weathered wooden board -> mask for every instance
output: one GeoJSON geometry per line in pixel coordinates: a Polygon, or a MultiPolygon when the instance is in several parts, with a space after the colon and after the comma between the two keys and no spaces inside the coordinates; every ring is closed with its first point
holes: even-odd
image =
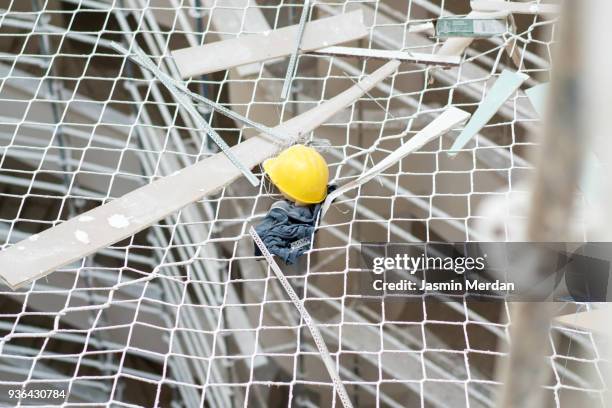
{"type": "Polygon", "coordinates": [[[520,72],[513,72],[509,70],[504,70],[482,101],[469,122],[453,144],[448,154],[452,157],[467,144],[492,118],[506,101],[520,86],[529,76],[520,72]]]}
{"type": "MultiPolygon", "coordinates": [[[[192,47],[176,50],[171,53],[183,78],[224,70],[243,65],[291,55],[295,47],[295,39],[298,33],[299,25],[293,25],[257,35],[247,35],[234,39],[216,42],[196,47],[192,47]]],[[[363,14],[360,10],[340,15],[316,20],[306,24],[300,48],[304,52],[339,44],[365,37],[369,32],[363,21],[363,14]]]]}
{"type": "Polygon", "coordinates": [[[351,47],[334,46],[313,51],[313,53],[318,54],[340,56],[376,59],[384,59],[388,60],[395,59],[404,62],[408,62],[417,64],[447,66],[459,66],[462,59],[458,56],[448,56],[432,54],[378,49],[361,48],[351,47]]]}

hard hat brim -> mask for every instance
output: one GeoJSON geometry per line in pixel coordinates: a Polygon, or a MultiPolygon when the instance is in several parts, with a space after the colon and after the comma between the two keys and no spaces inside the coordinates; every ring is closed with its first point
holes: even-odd
{"type": "Polygon", "coordinates": [[[271,178],[274,171],[274,164],[275,160],[274,158],[270,158],[266,160],[265,160],[262,165],[263,168],[265,173],[271,178]]]}

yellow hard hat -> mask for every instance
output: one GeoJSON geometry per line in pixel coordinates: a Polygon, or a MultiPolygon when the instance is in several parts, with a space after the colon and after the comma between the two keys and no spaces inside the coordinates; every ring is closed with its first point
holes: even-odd
{"type": "Polygon", "coordinates": [[[329,172],[327,164],[324,158],[313,148],[302,145],[294,145],[281,152],[277,157],[266,160],[263,164],[263,169],[277,188],[289,198],[299,203],[306,204],[313,204],[318,203],[324,200],[327,194],[327,187],[329,172]]]}

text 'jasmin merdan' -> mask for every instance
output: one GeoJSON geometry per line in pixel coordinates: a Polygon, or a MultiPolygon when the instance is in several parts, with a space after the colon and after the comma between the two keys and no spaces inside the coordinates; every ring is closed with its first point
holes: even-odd
{"type": "Polygon", "coordinates": [[[485,257],[428,257],[424,255],[414,257],[407,254],[397,254],[393,257],[377,257],[373,259],[373,273],[380,274],[387,270],[396,270],[401,269],[413,274],[420,270],[452,270],[459,274],[463,274],[464,272],[473,270],[482,271],[485,267],[485,257]]]}

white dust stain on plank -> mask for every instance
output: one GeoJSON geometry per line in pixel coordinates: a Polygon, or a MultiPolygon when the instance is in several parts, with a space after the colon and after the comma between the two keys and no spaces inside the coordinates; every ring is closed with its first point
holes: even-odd
{"type": "Polygon", "coordinates": [[[108,218],[108,222],[111,227],[116,228],[123,228],[127,227],[130,223],[130,222],[127,217],[121,214],[114,214],[108,218]]]}
{"type": "Polygon", "coordinates": [[[82,215],[84,216],[80,216],[78,219],[79,222],[90,222],[94,220],[95,218],[91,216],[87,215],[82,215]]]}
{"type": "Polygon", "coordinates": [[[80,230],[76,230],[74,234],[76,239],[80,242],[86,244],[88,244],[92,241],[90,241],[88,233],[84,231],[80,230]]]}

